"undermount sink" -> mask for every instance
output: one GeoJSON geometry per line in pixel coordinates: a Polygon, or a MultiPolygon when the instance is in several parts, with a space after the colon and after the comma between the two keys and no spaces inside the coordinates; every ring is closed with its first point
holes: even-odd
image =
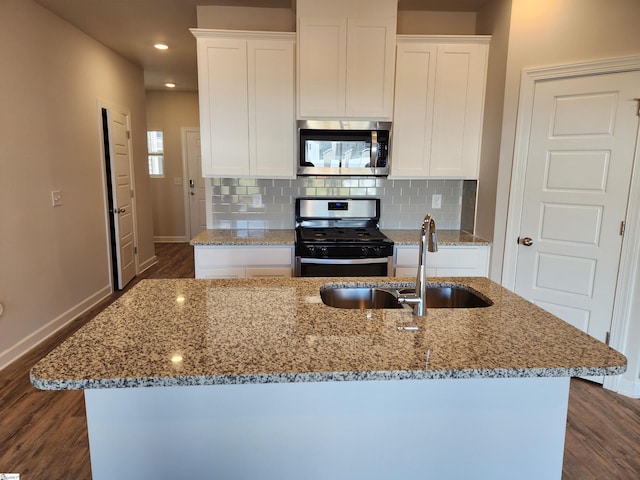
{"type": "MultiPolygon", "coordinates": [[[[385,309],[404,308],[397,299],[393,292],[398,289],[384,285],[374,285],[370,286],[324,286],[320,292],[323,303],[331,307],[347,309],[385,309]]],[[[427,309],[432,308],[474,308],[491,306],[493,302],[473,291],[467,286],[460,284],[436,284],[434,285],[427,285],[426,302],[427,309]]],[[[399,292],[404,293],[413,289],[401,288],[399,292]]]]}

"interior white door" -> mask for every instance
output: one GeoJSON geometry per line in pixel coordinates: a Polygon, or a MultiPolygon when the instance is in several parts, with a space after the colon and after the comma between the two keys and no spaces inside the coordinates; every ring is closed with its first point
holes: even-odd
{"type": "Polygon", "coordinates": [[[116,258],[117,278],[117,288],[122,289],[136,276],[134,225],[134,221],[131,159],[128,132],[129,115],[110,108],[109,113],[109,122],[111,177],[111,181],[113,201],[113,208],[111,212],[115,233],[114,253],[116,258]]]}
{"type": "Polygon", "coordinates": [[[515,292],[600,340],[605,341],[610,330],[622,243],[621,223],[625,218],[638,132],[638,103],[634,99],[640,97],[640,71],[539,81],[536,85],[526,166],[526,174],[515,278],[515,292]]]}
{"type": "Polygon", "coordinates": [[[188,184],[190,238],[194,238],[198,234],[206,229],[205,180],[202,175],[200,133],[198,129],[186,129],[183,136],[184,146],[184,150],[186,157],[188,184]]]}

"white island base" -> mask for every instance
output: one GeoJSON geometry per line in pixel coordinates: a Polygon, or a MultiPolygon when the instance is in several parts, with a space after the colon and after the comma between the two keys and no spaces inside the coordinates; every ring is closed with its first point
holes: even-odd
{"type": "Polygon", "coordinates": [[[285,480],[492,479],[561,479],[570,377],[544,377],[540,378],[502,378],[246,384],[85,390],[93,480],[171,478],[230,480],[285,480]]]}

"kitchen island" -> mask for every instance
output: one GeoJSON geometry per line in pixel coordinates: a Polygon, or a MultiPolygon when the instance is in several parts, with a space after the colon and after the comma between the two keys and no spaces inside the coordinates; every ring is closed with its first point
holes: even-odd
{"type": "Polygon", "coordinates": [[[393,288],[406,285],[397,278],[295,278],[291,279],[195,280],[143,280],[42,360],[31,370],[31,381],[38,389],[85,389],[93,478],[171,478],[187,473],[190,478],[242,479],[531,478],[560,479],[570,376],[618,375],[626,369],[626,357],[487,279],[479,278],[436,279],[438,283],[460,282],[494,303],[486,308],[431,309],[425,318],[414,317],[410,309],[348,310],[323,305],[319,290],[330,285],[383,283],[393,288]]]}

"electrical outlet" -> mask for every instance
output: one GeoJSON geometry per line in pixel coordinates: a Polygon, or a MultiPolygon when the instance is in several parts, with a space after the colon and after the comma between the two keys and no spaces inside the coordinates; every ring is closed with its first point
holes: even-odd
{"type": "Polygon", "coordinates": [[[61,191],[53,191],[51,192],[52,206],[54,207],[58,206],[62,206],[62,196],[61,191]]]}
{"type": "Polygon", "coordinates": [[[440,209],[442,206],[442,195],[440,194],[433,194],[432,197],[432,208],[435,209],[440,209]]]}

